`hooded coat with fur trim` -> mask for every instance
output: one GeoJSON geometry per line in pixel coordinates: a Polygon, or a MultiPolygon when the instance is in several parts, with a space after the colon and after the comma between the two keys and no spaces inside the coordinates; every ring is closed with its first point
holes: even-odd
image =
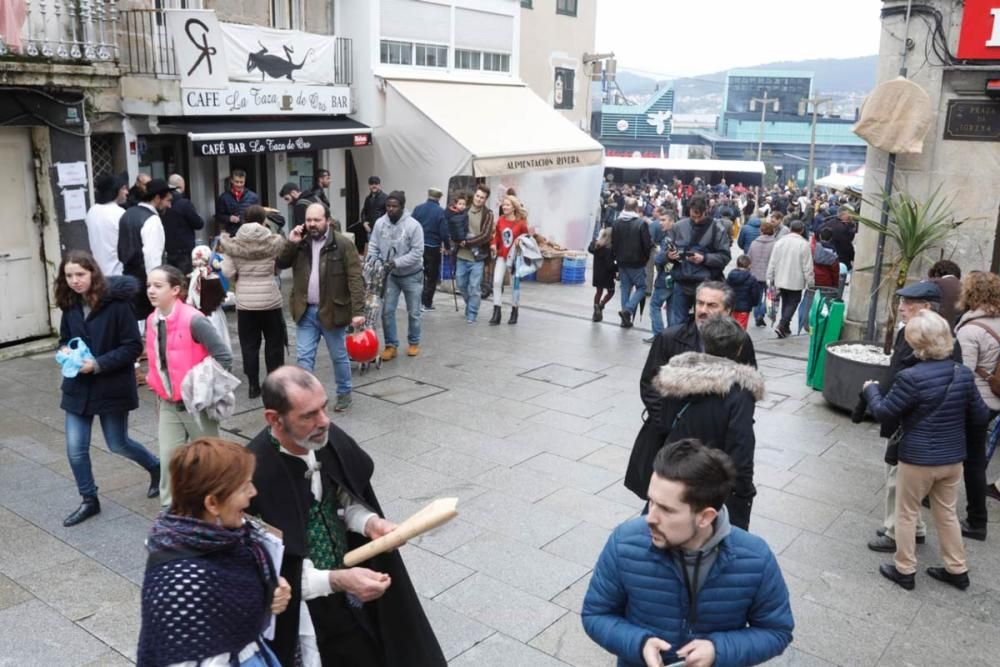
{"type": "Polygon", "coordinates": [[[630,459],[626,476],[626,485],[632,478],[634,485],[644,479],[647,486],[653,470],[653,460],[663,444],[685,438],[696,438],[705,444],[725,451],[733,461],[737,471],[737,479],[733,494],[726,502],[733,524],[745,529],[748,525],[750,504],[755,493],[753,478],[755,439],[753,430],[755,403],[765,395],[765,379],[755,368],[732,360],[696,352],[686,352],[672,357],[651,382],[662,398],[660,413],[660,432],[668,435],[659,443],[637,442],[630,459]]]}
{"type": "Polygon", "coordinates": [[[236,305],[238,310],[261,311],[282,308],[282,297],[275,279],[275,263],[278,255],[284,246],[284,239],[259,223],[244,223],[234,237],[224,234],[220,243],[224,258],[222,264],[222,272],[230,281],[235,280],[236,305]]]}

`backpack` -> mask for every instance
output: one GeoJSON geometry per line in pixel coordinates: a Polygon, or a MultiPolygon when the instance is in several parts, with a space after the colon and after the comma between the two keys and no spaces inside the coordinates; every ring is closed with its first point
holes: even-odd
{"type": "MultiPolygon", "coordinates": [[[[1000,397],[1000,374],[997,373],[1000,371],[1000,360],[991,373],[981,368],[975,368],[975,374],[987,382],[991,391],[995,396],[1000,397]]],[[[967,323],[978,327],[986,331],[1000,344],[1000,336],[991,328],[983,323],[972,320],[967,323]]]]}

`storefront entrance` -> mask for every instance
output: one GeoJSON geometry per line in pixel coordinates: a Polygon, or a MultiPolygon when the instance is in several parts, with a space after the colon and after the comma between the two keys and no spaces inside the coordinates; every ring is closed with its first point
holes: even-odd
{"type": "Polygon", "coordinates": [[[269,186],[270,180],[266,156],[261,154],[245,154],[243,155],[231,155],[229,158],[230,172],[235,169],[243,169],[246,173],[246,187],[259,195],[262,205],[272,206],[269,186]]]}

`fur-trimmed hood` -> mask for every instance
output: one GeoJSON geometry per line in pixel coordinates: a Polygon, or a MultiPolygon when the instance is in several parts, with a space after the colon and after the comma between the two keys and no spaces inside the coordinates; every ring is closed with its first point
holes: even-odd
{"type": "Polygon", "coordinates": [[[727,359],[697,352],[685,352],[671,358],[669,362],[662,367],[652,382],[655,389],[666,398],[683,398],[696,395],[727,395],[735,385],[750,392],[756,401],[761,400],[766,392],[764,376],[753,367],[727,359]]]}
{"type": "Polygon", "coordinates": [[[221,240],[221,251],[225,254],[236,258],[249,260],[274,259],[284,246],[284,238],[274,233],[259,223],[244,223],[233,237],[223,233],[221,240]]]}

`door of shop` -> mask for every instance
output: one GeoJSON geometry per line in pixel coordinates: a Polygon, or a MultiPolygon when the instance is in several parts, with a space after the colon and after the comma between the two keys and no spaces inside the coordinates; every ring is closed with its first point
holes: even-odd
{"type": "Polygon", "coordinates": [[[0,345],[49,333],[48,304],[44,266],[40,256],[41,238],[35,219],[36,200],[32,152],[28,129],[0,129],[0,163],[7,167],[0,172],[0,200],[6,209],[0,221],[0,345]]]}

